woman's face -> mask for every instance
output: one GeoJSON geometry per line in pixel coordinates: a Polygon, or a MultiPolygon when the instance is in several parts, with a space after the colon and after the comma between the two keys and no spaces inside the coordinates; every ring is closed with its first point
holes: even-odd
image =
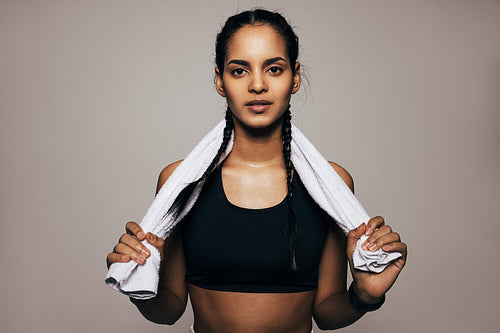
{"type": "Polygon", "coordinates": [[[250,128],[264,128],[273,124],[281,117],[288,108],[291,96],[300,88],[299,64],[290,64],[285,45],[279,33],[268,25],[254,25],[240,28],[233,36],[229,44],[225,61],[225,67],[222,74],[216,67],[216,87],[219,94],[226,98],[228,106],[233,113],[236,121],[250,128]],[[291,70],[294,65],[295,72],[291,70]]]}

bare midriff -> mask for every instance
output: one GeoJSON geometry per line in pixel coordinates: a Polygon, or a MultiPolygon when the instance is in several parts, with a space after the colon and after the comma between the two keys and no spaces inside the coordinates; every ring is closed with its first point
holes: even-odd
{"type": "Polygon", "coordinates": [[[191,301],[194,313],[195,333],[212,333],[221,332],[244,333],[310,333],[312,325],[311,319],[316,290],[291,293],[252,293],[219,291],[209,290],[188,284],[191,301]]]}

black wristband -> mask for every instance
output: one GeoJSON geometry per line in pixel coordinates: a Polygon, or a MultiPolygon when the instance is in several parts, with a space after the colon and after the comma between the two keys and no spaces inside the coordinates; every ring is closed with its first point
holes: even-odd
{"type": "Polygon", "coordinates": [[[384,304],[385,300],[385,295],[382,297],[380,301],[374,304],[367,304],[361,301],[354,291],[353,285],[352,283],[348,291],[348,293],[349,299],[353,307],[357,310],[361,312],[369,312],[377,310],[384,304]]]}

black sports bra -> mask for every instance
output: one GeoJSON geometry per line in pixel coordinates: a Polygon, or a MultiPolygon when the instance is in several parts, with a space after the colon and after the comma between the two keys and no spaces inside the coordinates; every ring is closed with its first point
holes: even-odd
{"type": "Polygon", "coordinates": [[[293,203],[298,231],[296,254],[297,271],[290,270],[285,238],[285,220],[288,203],[286,199],[274,206],[262,209],[251,209],[239,207],[229,202],[225,195],[222,183],[220,166],[205,185],[195,205],[185,219],[183,225],[183,238],[186,267],[186,280],[199,287],[212,290],[258,293],[282,293],[306,291],[318,288],[318,268],[328,229],[328,224],[323,212],[308,194],[296,173],[292,183],[293,189],[293,203]]]}

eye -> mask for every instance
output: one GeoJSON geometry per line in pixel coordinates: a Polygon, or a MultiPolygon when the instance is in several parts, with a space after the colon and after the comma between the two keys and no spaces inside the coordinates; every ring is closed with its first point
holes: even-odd
{"type": "Polygon", "coordinates": [[[282,68],[281,68],[277,66],[273,66],[269,68],[269,72],[272,74],[281,74],[283,72],[282,68]]]}
{"type": "Polygon", "coordinates": [[[240,76],[244,74],[245,72],[246,71],[242,68],[237,68],[233,70],[232,69],[231,74],[234,76],[240,76]]]}

